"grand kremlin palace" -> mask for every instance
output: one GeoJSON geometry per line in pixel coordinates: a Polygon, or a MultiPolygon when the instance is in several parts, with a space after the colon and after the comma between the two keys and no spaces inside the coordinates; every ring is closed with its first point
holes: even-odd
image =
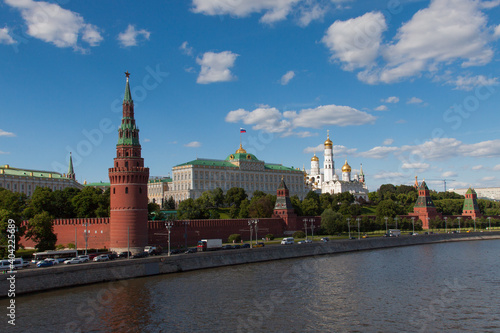
{"type": "Polygon", "coordinates": [[[255,155],[246,152],[241,143],[239,148],[234,154],[230,154],[225,160],[205,159],[201,158],[174,166],[172,170],[172,180],[168,185],[168,197],[172,196],[176,203],[189,198],[197,199],[205,191],[219,187],[225,192],[233,187],[243,188],[250,198],[254,191],[258,190],[270,194],[276,194],[276,190],[282,178],[286,183],[292,196],[296,195],[302,200],[309,190],[304,181],[304,172],[299,169],[284,166],[280,164],[270,164],[258,159],[255,155]]]}

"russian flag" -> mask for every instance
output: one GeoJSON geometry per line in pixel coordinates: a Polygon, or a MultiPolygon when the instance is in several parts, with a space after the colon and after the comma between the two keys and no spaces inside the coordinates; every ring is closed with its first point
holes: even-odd
{"type": "Polygon", "coordinates": [[[242,128],[240,128],[240,133],[246,133],[246,130],[242,128]]]}

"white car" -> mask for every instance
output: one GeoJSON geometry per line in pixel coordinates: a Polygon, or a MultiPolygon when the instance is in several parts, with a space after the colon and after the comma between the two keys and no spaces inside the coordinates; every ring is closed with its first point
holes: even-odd
{"type": "Polygon", "coordinates": [[[85,262],[80,258],[76,257],[75,257],[64,261],[64,264],[76,264],[85,262]]]}
{"type": "Polygon", "coordinates": [[[88,255],[80,255],[77,257],[83,261],[81,262],[88,262],[90,259],[88,255]]]}
{"type": "Polygon", "coordinates": [[[108,255],[106,254],[101,255],[97,256],[92,260],[97,262],[102,261],[106,261],[110,260],[108,255]]]}
{"type": "Polygon", "coordinates": [[[52,265],[55,265],[59,264],[59,261],[56,259],[52,258],[47,258],[41,261],[50,261],[54,264],[52,265]]]}

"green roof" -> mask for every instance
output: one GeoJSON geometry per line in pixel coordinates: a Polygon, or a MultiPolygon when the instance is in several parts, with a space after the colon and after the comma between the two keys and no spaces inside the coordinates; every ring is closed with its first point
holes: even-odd
{"type": "Polygon", "coordinates": [[[90,183],[84,184],[84,186],[93,187],[110,187],[110,183],[108,182],[93,182],[95,183],[90,183]]]}
{"type": "Polygon", "coordinates": [[[294,168],[288,167],[282,165],[276,164],[265,164],[265,169],[283,171],[292,171],[301,172],[301,171],[294,168]]]}
{"type": "Polygon", "coordinates": [[[23,169],[13,168],[8,165],[3,165],[5,166],[0,166],[0,174],[4,174],[8,175],[19,176],[36,177],[41,178],[64,179],[68,179],[61,174],[56,172],[37,170],[23,169]]]}
{"type": "Polygon", "coordinates": [[[259,161],[255,155],[247,153],[237,153],[229,155],[226,159],[226,161],[231,160],[248,160],[259,161]]]}
{"type": "Polygon", "coordinates": [[[128,76],[127,75],[126,86],[125,91],[124,98],[123,102],[133,103],[133,101],[131,95],[129,84],[128,76]]]}
{"type": "Polygon", "coordinates": [[[197,159],[192,161],[191,161],[174,166],[175,167],[185,166],[192,165],[212,166],[223,167],[227,167],[238,168],[237,166],[229,162],[221,160],[198,159],[197,159]]]}
{"type": "Polygon", "coordinates": [[[162,182],[172,182],[172,178],[166,177],[168,178],[155,179],[151,179],[148,181],[149,183],[162,182]]]}

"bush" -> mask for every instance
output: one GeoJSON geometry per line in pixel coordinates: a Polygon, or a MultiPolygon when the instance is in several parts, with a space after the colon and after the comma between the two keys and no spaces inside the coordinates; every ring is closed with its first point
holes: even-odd
{"type": "Polygon", "coordinates": [[[68,243],[66,246],[66,248],[71,249],[75,249],[75,244],[73,243],[68,243]]]}
{"type": "Polygon", "coordinates": [[[295,238],[304,238],[306,237],[304,232],[302,231],[297,231],[293,233],[292,237],[295,238]]]}
{"type": "Polygon", "coordinates": [[[61,244],[56,245],[56,250],[61,250],[65,249],[65,245],[61,244]]]}
{"type": "Polygon", "coordinates": [[[231,234],[228,238],[228,242],[231,243],[237,243],[241,242],[241,235],[239,234],[231,234]]]}
{"type": "Polygon", "coordinates": [[[274,238],[275,238],[273,234],[268,234],[264,237],[269,240],[274,240],[274,238]]]}

